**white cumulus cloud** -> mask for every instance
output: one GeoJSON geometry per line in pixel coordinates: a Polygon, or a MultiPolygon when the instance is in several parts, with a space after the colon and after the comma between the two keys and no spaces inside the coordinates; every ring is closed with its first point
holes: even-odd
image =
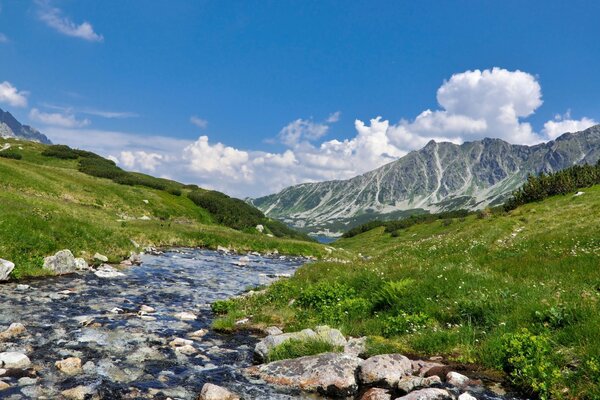
{"type": "Polygon", "coordinates": [[[598,122],[590,118],[584,117],[582,119],[578,120],[571,119],[570,112],[569,110],[565,115],[556,115],[554,120],[551,120],[545,123],[542,132],[550,139],[554,139],[566,132],[576,132],[581,131],[598,124],[598,122]]]}
{"type": "Polygon", "coordinates": [[[20,91],[9,82],[5,81],[0,84],[0,103],[5,103],[15,107],[27,107],[27,97],[29,93],[25,91],[20,91]]]}
{"type": "Polygon", "coordinates": [[[46,25],[65,35],[93,42],[101,42],[104,40],[103,36],[95,32],[92,24],[86,21],[79,24],[75,23],[69,18],[63,15],[63,11],[58,8],[51,5],[49,0],[37,0],[36,3],[38,6],[38,16],[46,25]]]}
{"type": "Polygon", "coordinates": [[[78,120],[73,114],[67,113],[66,114],[60,113],[48,113],[40,111],[36,108],[32,108],[29,114],[29,118],[33,121],[46,125],[59,127],[70,128],[77,128],[84,127],[90,124],[90,121],[88,119],[78,120]]]}

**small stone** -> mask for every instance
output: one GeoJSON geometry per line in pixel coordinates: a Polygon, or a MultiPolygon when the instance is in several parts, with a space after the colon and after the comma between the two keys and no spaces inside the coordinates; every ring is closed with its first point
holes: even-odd
{"type": "Polygon", "coordinates": [[[0,341],[3,341],[11,339],[22,334],[26,332],[26,329],[23,324],[19,323],[12,323],[6,330],[0,333],[0,341]]]}
{"type": "Polygon", "coordinates": [[[387,390],[379,388],[371,388],[365,392],[361,398],[361,400],[391,400],[391,394],[387,390]]]}
{"type": "Polygon", "coordinates": [[[470,380],[471,379],[466,376],[456,372],[449,372],[446,376],[446,382],[451,385],[459,388],[463,388],[467,386],[468,386],[470,380]]]}
{"type": "Polygon", "coordinates": [[[146,199],[141,200],[144,202],[142,203],[149,204],[149,201],[146,199]]]}
{"type": "Polygon", "coordinates": [[[235,322],[235,325],[243,325],[248,323],[249,322],[249,318],[244,318],[235,322]]]}
{"type": "Polygon", "coordinates": [[[108,257],[99,253],[95,253],[93,257],[93,259],[104,263],[108,262],[108,257]]]}
{"type": "Polygon", "coordinates": [[[28,386],[35,385],[37,382],[37,378],[23,377],[19,379],[18,378],[18,382],[19,386],[28,386]]]}
{"type": "Polygon", "coordinates": [[[176,347],[188,345],[192,345],[194,341],[190,340],[181,338],[176,338],[170,342],[169,345],[172,347],[176,347]]]}
{"type": "Polygon", "coordinates": [[[359,374],[359,378],[362,383],[366,385],[382,385],[382,387],[391,388],[395,387],[403,376],[411,375],[412,371],[411,361],[405,356],[398,354],[385,354],[371,357],[364,361],[361,366],[359,374]]]}
{"type": "Polygon", "coordinates": [[[30,367],[31,363],[29,359],[25,354],[18,352],[4,352],[0,354],[0,366],[7,369],[25,369],[30,367]]]}
{"type": "Polygon", "coordinates": [[[188,312],[181,312],[176,314],[175,313],[175,317],[181,320],[185,320],[183,321],[190,320],[194,320],[197,318],[195,314],[188,312]]]}
{"type": "Polygon", "coordinates": [[[114,268],[107,264],[103,264],[98,270],[94,272],[95,275],[101,278],[114,278],[124,276],[124,274],[118,271],[114,268]]]}
{"type": "Polygon", "coordinates": [[[17,284],[16,289],[16,290],[21,291],[25,291],[29,289],[30,287],[30,285],[24,284],[17,284]]]}
{"type": "Polygon", "coordinates": [[[449,400],[454,398],[447,390],[436,388],[426,388],[428,389],[423,389],[412,392],[404,396],[398,398],[395,400],[449,400]]]}
{"type": "Polygon", "coordinates": [[[362,337],[358,338],[352,338],[348,339],[346,344],[344,347],[344,353],[359,357],[366,353],[366,349],[367,337],[362,337]]]}
{"type": "Polygon", "coordinates": [[[0,376],[4,376],[2,375],[6,374],[7,370],[3,368],[0,368],[0,376]]]}
{"type": "Polygon", "coordinates": [[[396,387],[401,393],[406,394],[411,392],[415,390],[430,387],[436,385],[441,385],[441,379],[436,375],[427,378],[415,376],[405,376],[401,378],[398,382],[396,387]]]}
{"type": "Polygon", "coordinates": [[[56,368],[62,372],[68,375],[74,375],[78,374],[82,372],[81,360],[76,357],[70,357],[60,361],[57,361],[55,364],[56,368]]]}
{"type": "Polygon", "coordinates": [[[0,281],[8,280],[9,277],[15,266],[15,264],[7,260],[1,259],[0,257],[0,281]]]}
{"type": "Polygon", "coordinates": [[[61,392],[62,396],[69,400],[85,400],[86,396],[92,392],[93,391],[89,388],[85,386],[78,386],[73,388],[65,390],[61,392]]]}
{"type": "Polygon", "coordinates": [[[10,388],[10,385],[9,384],[5,382],[0,380],[0,391],[6,390],[6,389],[10,388]]]}
{"type": "Polygon", "coordinates": [[[198,352],[192,345],[182,345],[184,346],[176,347],[175,350],[178,354],[179,353],[186,355],[190,355],[194,354],[198,352]]]}
{"type": "Polygon", "coordinates": [[[239,396],[222,387],[209,383],[203,384],[203,386],[198,400],[239,400],[239,396]]]}
{"type": "Polygon", "coordinates": [[[84,258],[75,258],[74,263],[75,261],[75,269],[81,271],[87,270],[90,268],[84,258]]]}
{"type": "Polygon", "coordinates": [[[458,397],[458,400],[478,400],[475,397],[470,394],[466,392],[462,394],[458,397]]]}
{"type": "Polygon", "coordinates": [[[283,332],[280,328],[273,326],[269,327],[268,327],[263,331],[268,335],[278,335],[283,334],[283,332]]]}
{"type": "Polygon", "coordinates": [[[143,305],[140,307],[140,311],[147,313],[154,313],[155,311],[155,309],[153,307],[145,305],[143,305]]]}
{"type": "Polygon", "coordinates": [[[208,332],[208,330],[206,329],[201,329],[196,331],[188,333],[188,336],[192,338],[201,338],[205,336],[208,332]]]}
{"type": "Polygon", "coordinates": [[[148,321],[156,321],[157,319],[157,318],[152,316],[146,315],[142,315],[139,317],[143,320],[148,321]]]}

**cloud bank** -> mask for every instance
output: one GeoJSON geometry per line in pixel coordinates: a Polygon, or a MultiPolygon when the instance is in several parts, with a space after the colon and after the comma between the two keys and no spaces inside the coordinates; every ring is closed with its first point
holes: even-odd
{"type": "Polygon", "coordinates": [[[145,137],[122,133],[75,129],[56,128],[45,132],[55,141],[92,149],[113,159],[124,167],[144,172],[159,171],[164,176],[215,189],[240,197],[265,195],[297,183],[349,178],[371,170],[422,147],[431,140],[459,143],[489,137],[500,138],[515,144],[534,144],[553,139],[567,131],[579,131],[598,123],[590,118],[574,119],[567,113],[545,123],[542,130],[537,133],[526,119],[543,104],[540,84],[534,76],[525,72],[495,68],[486,70],[475,70],[454,74],[437,89],[438,108],[425,110],[412,119],[402,119],[395,124],[379,116],[366,121],[354,120],[354,135],[344,140],[324,140],[331,127],[340,120],[341,114],[335,111],[322,121],[299,118],[284,126],[276,136],[276,140],[284,149],[279,152],[256,151],[236,148],[217,142],[211,142],[207,135],[202,135],[195,142],[157,136],[145,137]]]}

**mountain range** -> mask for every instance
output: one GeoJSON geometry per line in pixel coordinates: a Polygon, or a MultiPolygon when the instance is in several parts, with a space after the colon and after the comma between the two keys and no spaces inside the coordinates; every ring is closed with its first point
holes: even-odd
{"type": "Polygon", "coordinates": [[[436,212],[460,209],[479,209],[500,204],[532,174],[557,171],[575,164],[596,163],[600,157],[600,124],[581,132],[563,134],[555,140],[531,146],[511,144],[499,139],[486,139],[459,144],[430,141],[424,148],[410,153],[384,166],[350,179],[301,184],[289,187],[278,193],[255,199],[248,200],[267,215],[281,220],[305,232],[319,235],[336,236],[353,227],[373,219],[396,219],[420,212],[436,212]]]}
{"type": "Polygon", "coordinates": [[[47,144],[51,144],[51,141],[44,135],[33,127],[26,125],[22,125],[10,112],[0,109],[0,138],[16,138],[47,144]]]}

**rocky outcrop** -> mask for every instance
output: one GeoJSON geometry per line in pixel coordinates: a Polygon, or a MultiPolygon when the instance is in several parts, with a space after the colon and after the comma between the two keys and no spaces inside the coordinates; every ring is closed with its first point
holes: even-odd
{"type": "Polygon", "coordinates": [[[341,353],[325,353],[319,355],[302,357],[297,359],[278,361],[246,369],[246,373],[252,376],[256,376],[270,384],[289,389],[293,389],[337,397],[344,397],[356,394],[358,387],[358,383],[356,379],[356,371],[362,362],[360,358],[341,353]]]}
{"type": "Polygon", "coordinates": [[[4,281],[9,279],[10,274],[13,270],[15,266],[15,264],[7,260],[1,259],[0,257],[0,281],[4,281]]]}
{"type": "Polygon", "coordinates": [[[87,268],[87,264],[84,259],[79,258],[75,258],[70,250],[66,249],[64,250],[58,251],[55,255],[46,257],[44,261],[43,267],[46,269],[51,271],[58,275],[73,273],[78,270],[87,268]]]}
{"type": "Polygon", "coordinates": [[[44,135],[30,126],[21,124],[11,113],[0,109],[0,137],[5,138],[18,138],[42,143],[47,144],[51,144],[51,141],[44,135]]]}

